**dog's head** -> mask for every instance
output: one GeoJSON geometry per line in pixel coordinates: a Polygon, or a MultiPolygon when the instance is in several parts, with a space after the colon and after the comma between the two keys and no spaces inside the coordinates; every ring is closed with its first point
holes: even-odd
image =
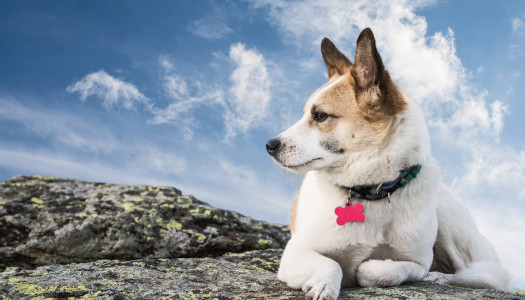
{"type": "Polygon", "coordinates": [[[324,38],[321,44],[321,51],[328,71],[329,81],[315,91],[309,98],[303,109],[303,117],[294,125],[266,144],[267,151],[279,164],[289,170],[300,173],[316,169],[318,170],[342,166],[349,156],[364,152],[378,151],[386,141],[394,116],[403,110],[406,104],[403,97],[385,69],[380,56],[376,48],[374,36],[371,30],[367,28],[361,32],[356,44],[355,63],[351,63],[349,59],[337,49],[329,39],[324,38]]]}

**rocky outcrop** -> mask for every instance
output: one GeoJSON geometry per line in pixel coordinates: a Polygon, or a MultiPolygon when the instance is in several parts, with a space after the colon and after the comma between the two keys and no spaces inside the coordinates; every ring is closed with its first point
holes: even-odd
{"type": "Polygon", "coordinates": [[[32,268],[36,266],[108,259],[126,260],[144,258],[203,257],[214,257],[229,252],[240,252],[252,250],[284,247],[289,235],[288,227],[255,220],[238,213],[215,208],[188,195],[182,195],[181,191],[170,187],[128,186],[37,176],[21,176],[0,183],[0,266],[16,266],[32,268]]]}
{"type": "MultiPolygon", "coordinates": [[[[0,183],[0,299],[49,299],[66,298],[89,299],[303,299],[303,292],[289,288],[275,278],[283,247],[290,236],[287,227],[254,220],[236,213],[215,208],[190,196],[185,196],[177,189],[165,187],[111,185],[37,176],[22,176],[0,183]]],[[[525,299],[518,294],[507,294],[492,290],[475,290],[422,282],[418,282],[392,288],[358,288],[342,290],[340,299],[525,299]]]]}
{"type": "MultiPolygon", "coordinates": [[[[9,268],[0,275],[0,296],[3,292],[5,297],[19,299],[40,298],[62,298],[73,297],[83,299],[304,299],[303,292],[289,288],[277,280],[275,273],[278,266],[282,250],[263,250],[236,254],[227,254],[218,258],[147,259],[130,261],[102,260],[89,263],[45,266],[32,270],[17,268],[9,268]]],[[[492,290],[476,290],[446,286],[424,282],[419,282],[391,288],[363,288],[343,289],[339,299],[519,299],[518,295],[507,294],[492,290]]]]}

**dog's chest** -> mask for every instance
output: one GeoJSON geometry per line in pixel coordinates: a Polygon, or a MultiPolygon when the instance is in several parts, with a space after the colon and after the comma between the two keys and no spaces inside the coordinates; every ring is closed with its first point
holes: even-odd
{"type": "Polygon", "coordinates": [[[299,234],[307,235],[316,245],[317,250],[323,251],[327,249],[342,248],[348,245],[375,245],[388,243],[390,236],[392,225],[400,220],[396,218],[399,205],[387,199],[376,201],[359,201],[351,198],[351,204],[361,203],[363,207],[364,221],[351,221],[338,226],[336,208],[346,206],[348,195],[346,190],[332,185],[318,179],[312,180],[306,177],[305,181],[314,181],[303,185],[299,199],[296,224],[299,234]]]}
{"type": "Polygon", "coordinates": [[[403,222],[400,211],[406,211],[406,207],[400,207],[395,198],[376,201],[360,201],[356,199],[351,200],[352,206],[359,202],[363,204],[363,212],[366,219],[362,222],[353,221],[338,226],[335,210],[338,206],[345,206],[347,199],[347,194],[345,190],[326,183],[318,179],[308,187],[304,185],[300,192],[304,194],[300,199],[298,211],[298,230],[297,234],[308,240],[313,250],[338,262],[343,270],[343,287],[353,286],[357,284],[355,277],[358,266],[364,261],[372,259],[383,259],[402,260],[406,259],[394,247],[392,241],[396,239],[394,228],[403,222]]]}

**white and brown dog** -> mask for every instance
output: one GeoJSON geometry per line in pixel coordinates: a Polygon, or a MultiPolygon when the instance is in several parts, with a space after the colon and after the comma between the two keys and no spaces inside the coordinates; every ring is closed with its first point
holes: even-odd
{"type": "Polygon", "coordinates": [[[337,299],[341,286],[386,287],[423,279],[441,283],[477,288],[493,288],[511,292],[510,276],[500,263],[492,246],[479,232],[464,203],[453,195],[440,179],[440,168],[431,154],[430,139],[420,107],[403,93],[390,77],[376,48],[372,31],[368,28],[362,31],[357,41],[354,65],[326,38],[322,41],[321,50],[330,80],[312,94],[304,107],[301,120],[266,144],[268,153],[285,169],[299,173],[307,172],[292,209],[291,225],[292,237],[284,251],[277,277],[293,288],[302,288],[309,299],[337,299]]]}

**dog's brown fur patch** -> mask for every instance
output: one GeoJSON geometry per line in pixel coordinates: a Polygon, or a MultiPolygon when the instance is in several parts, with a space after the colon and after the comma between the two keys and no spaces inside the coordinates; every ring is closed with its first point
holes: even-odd
{"type": "Polygon", "coordinates": [[[294,234],[296,230],[296,216],[297,208],[298,204],[299,192],[295,196],[291,211],[290,226],[291,235],[292,234],[294,234]]]}
{"type": "MultiPolygon", "coordinates": [[[[399,89],[391,79],[389,74],[385,69],[375,44],[375,39],[370,29],[365,29],[358,38],[354,66],[327,38],[323,39],[321,47],[324,61],[327,67],[330,79],[325,86],[344,76],[345,78],[329,89],[320,94],[318,99],[311,108],[311,118],[308,124],[326,135],[332,134],[340,122],[347,122],[350,130],[345,131],[353,138],[346,138],[348,146],[355,143],[352,139],[356,137],[363,143],[372,143],[377,146],[384,142],[394,120],[394,116],[405,109],[406,103],[399,89]],[[321,112],[332,116],[322,122],[317,122],[314,118],[316,112],[321,112]]],[[[307,106],[302,111],[306,113],[307,106]]]]}

